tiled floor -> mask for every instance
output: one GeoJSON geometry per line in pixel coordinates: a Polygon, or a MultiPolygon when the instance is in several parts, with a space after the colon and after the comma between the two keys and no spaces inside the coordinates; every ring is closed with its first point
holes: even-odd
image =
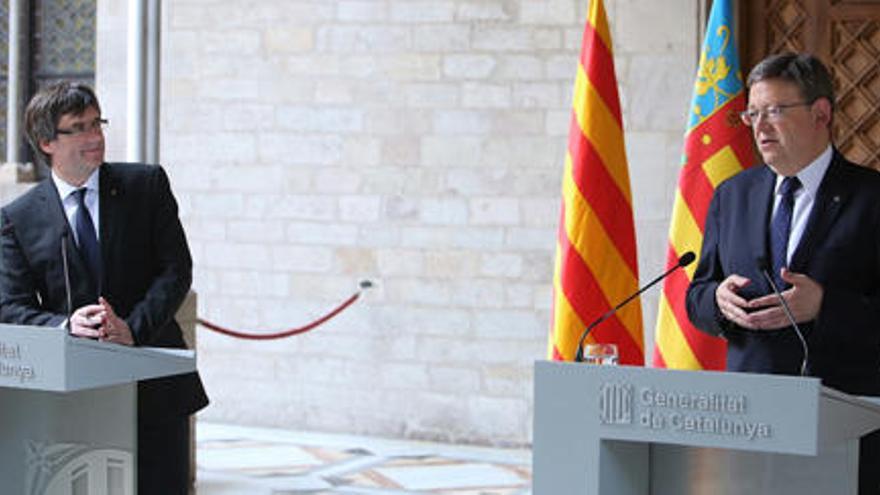
{"type": "Polygon", "coordinates": [[[197,428],[197,495],[328,495],[332,494],[369,495],[439,494],[446,495],[531,495],[531,453],[527,450],[496,449],[340,435],[331,435],[234,426],[199,422],[197,428]]]}

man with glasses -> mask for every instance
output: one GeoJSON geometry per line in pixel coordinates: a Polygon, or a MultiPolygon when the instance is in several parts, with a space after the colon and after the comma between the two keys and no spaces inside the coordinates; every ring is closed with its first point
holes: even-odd
{"type": "MultiPolygon", "coordinates": [[[[72,335],[125,345],[185,348],[181,330],[174,318],[191,285],[192,261],[168,179],[162,167],[137,164],[104,163],[104,121],[96,95],[88,86],[62,81],[40,91],[31,100],[25,112],[26,136],[38,160],[48,166],[52,175],[0,210],[0,251],[3,263],[0,272],[0,320],[9,323],[66,328],[72,335]],[[66,266],[69,270],[70,291],[66,287],[66,266]]],[[[207,398],[197,373],[144,381],[138,383],[138,494],[187,494],[189,484],[189,416],[207,404],[207,398]]]]}
{"type": "MultiPolygon", "coordinates": [[[[880,231],[880,174],[847,161],[832,144],[831,133],[834,105],[832,82],[826,67],[814,56],[803,54],[772,55],[758,64],[748,76],[749,102],[741,120],[751,128],[755,144],[765,165],[749,168],[717,186],[706,219],[700,260],[687,293],[688,316],[698,329],[727,341],[727,369],[735,371],[783,374],[806,374],[821,378],[824,384],[855,395],[880,395],[880,231]],[[767,279],[772,279],[783,295],[805,339],[802,343],[767,279]]],[[[874,433],[862,441],[861,448],[860,469],[860,493],[880,494],[878,437],[874,433]]]]}

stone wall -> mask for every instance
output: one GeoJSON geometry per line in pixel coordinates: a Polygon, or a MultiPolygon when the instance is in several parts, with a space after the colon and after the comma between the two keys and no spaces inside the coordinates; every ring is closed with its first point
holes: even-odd
{"type": "MultiPolygon", "coordinates": [[[[177,0],[164,3],[161,155],[177,195],[196,263],[194,287],[200,316],[239,329],[269,331],[299,325],[320,315],[353,292],[359,280],[367,277],[378,285],[350,310],[311,333],[281,341],[245,342],[199,330],[199,365],[213,401],[201,418],[246,424],[506,445],[527,444],[531,439],[532,363],[545,356],[562,167],[570,118],[570,97],[586,12],[586,0],[261,0],[177,0]]],[[[643,281],[663,270],[667,231],[697,53],[697,1],[607,0],[623,106],[643,281]]],[[[124,65],[124,2],[99,2],[98,85],[113,125],[110,159],[124,157],[124,65]]],[[[643,300],[647,334],[653,333],[657,293],[643,300]]]]}

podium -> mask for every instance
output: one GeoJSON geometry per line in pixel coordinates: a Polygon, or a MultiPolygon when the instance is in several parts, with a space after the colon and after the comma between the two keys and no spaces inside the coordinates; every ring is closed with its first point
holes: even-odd
{"type": "Polygon", "coordinates": [[[36,495],[134,495],[136,490],[137,381],[196,371],[194,351],[125,346],[72,337],[59,328],[0,325],[0,493],[36,495]]]}
{"type": "Polygon", "coordinates": [[[880,427],[880,406],[872,399],[852,396],[822,386],[817,378],[723,372],[667,370],[625,366],[593,366],[583,364],[539,361],[535,365],[535,396],[533,459],[533,495],[577,494],[626,495],[670,494],[683,495],[739,495],[769,492],[778,495],[857,494],[858,438],[880,427]]]}

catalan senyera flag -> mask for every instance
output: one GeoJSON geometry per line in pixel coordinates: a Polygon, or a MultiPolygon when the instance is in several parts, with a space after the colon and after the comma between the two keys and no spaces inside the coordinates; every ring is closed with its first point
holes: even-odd
{"type": "MultiPolygon", "coordinates": [[[[630,184],[624,145],[623,127],[615,74],[610,33],[602,0],[591,0],[573,92],[573,110],[563,179],[562,202],[554,275],[553,319],[548,344],[548,359],[572,360],[576,353],[578,340],[586,324],[599,317],[638,289],[638,272],[630,184]]],[[[643,329],[640,301],[634,300],[615,315],[593,329],[586,342],[617,343],[621,364],[644,365],[643,329]]]]}
{"type": "MultiPolygon", "coordinates": [[[[719,183],[755,163],[749,128],[741,122],[739,114],[746,106],[744,86],[734,36],[731,0],[714,0],[702,49],[685,138],[684,150],[670,226],[667,266],[672,267],[683,253],[692,251],[699,255],[702,244],[705,219],[714,190],[719,183]]],[[[685,299],[687,287],[698,264],[693,262],[686,270],[677,270],[665,280],[660,299],[655,338],[654,366],[683,369],[725,369],[726,347],[722,339],[709,336],[696,329],[687,318],[685,299]]]]}

